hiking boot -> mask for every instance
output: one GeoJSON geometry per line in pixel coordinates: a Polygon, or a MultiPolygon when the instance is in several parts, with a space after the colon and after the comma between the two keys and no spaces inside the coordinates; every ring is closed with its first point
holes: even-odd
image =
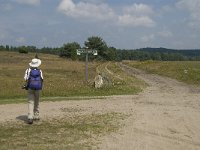
{"type": "Polygon", "coordinates": [[[40,117],[38,116],[34,116],[33,119],[35,121],[39,121],[40,119],[40,117]]]}
{"type": "Polygon", "coordinates": [[[39,121],[41,119],[39,117],[37,118],[32,119],[35,121],[39,121]]]}
{"type": "Polygon", "coordinates": [[[33,118],[33,120],[38,121],[40,120],[39,113],[40,112],[35,112],[33,118]]]}
{"type": "Polygon", "coordinates": [[[28,119],[28,124],[33,124],[33,119],[28,119]]]}

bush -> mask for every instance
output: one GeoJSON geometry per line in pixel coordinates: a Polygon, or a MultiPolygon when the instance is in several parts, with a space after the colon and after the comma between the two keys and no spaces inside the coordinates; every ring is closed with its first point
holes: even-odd
{"type": "Polygon", "coordinates": [[[19,48],[19,53],[26,53],[27,54],[28,53],[28,49],[23,48],[19,48]]]}

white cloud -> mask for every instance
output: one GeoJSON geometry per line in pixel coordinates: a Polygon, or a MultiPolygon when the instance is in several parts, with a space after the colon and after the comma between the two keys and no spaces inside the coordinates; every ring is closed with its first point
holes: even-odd
{"type": "Polygon", "coordinates": [[[151,27],[155,26],[155,22],[150,18],[147,16],[141,16],[139,17],[135,16],[131,16],[130,14],[126,14],[122,16],[119,16],[119,24],[123,26],[133,26],[135,27],[140,26],[147,27],[151,27]]]}
{"type": "Polygon", "coordinates": [[[39,5],[40,4],[40,0],[13,0],[16,1],[16,2],[21,4],[34,5],[39,5]]]}
{"type": "Polygon", "coordinates": [[[88,2],[84,1],[76,3],[72,0],[62,0],[58,7],[58,11],[59,11],[70,17],[81,20],[87,20],[88,22],[93,21],[106,21],[110,23],[110,24],[124,26],[137,27],[135,26],[151,27],[155,26],[155,22],[151,19],[151,15],[154,13],[151,7],[147,5],[143,4],[135,4],[121,8],[122,14],[118,14],[113,8],[106,4],[102,2],[98,2],[98,4],[96,0],[91,0],[88,2]]]}
{"type": "Polygon", "coordinates": [[[103,3],[98,5],[93,3],[84,2],[80,2],[76,4],[71,0],[62,0],[58,7],[58,10],[68,16],[71,17],[79,19],[87,19],[93,21],[99,21],[111,19],[114,15],[114,13],[113,11],[108,5],[104,4],[103,3]]]}
{"type": "Polygon", "coordinates": [[[132,4],[134,5],[124,7],[123,10],[124,14],[118,17],[119,19],[119,23],[120,25],[129,26],[138,26],[149,27],[153,27],[155,26],[155,22],[152,20],[150,16],[155,13],[154,12],[153,10],[150,6],[143,4],[132,4]]]}
{"type": "Polygon", "coordinates": [[[134,5],[124,7],[123,10],[125,14],[132,14],[136,16],[136,15],[139,16],[145,15],[149,15],[154,13],[153,9],[149,6],[145,4],[132,4],[134,5]]]}
{"type": "Polygon", "coordinates": [[[189,24],[193,26],[200,26],[200,0],[178,0],[180,1],[176,3],[177,8],[184,10],[187,10],[190,14],[190,22],[189,24]]]}

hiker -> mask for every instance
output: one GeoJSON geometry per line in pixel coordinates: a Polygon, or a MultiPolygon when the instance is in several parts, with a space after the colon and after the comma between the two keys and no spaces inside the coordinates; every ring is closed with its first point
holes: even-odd
{"type": "Polygon", "coordinates": [[[39,116],[39,94],[41,89],[42,91],[43,77],[42,70],[41,70],[38,68],[41,64],[41,60],[37,58],[35,58],[29,63],[30,67],[25,71],[25,75],[24,78],[27,84],[26,89],[28,92],[28,124],[32,124],[34,119],[36,121],[40,119],[39,116]]]}

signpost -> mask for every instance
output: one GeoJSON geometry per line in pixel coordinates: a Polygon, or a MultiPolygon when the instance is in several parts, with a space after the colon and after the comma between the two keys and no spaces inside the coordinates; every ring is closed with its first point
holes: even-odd
{"type": "Polygon", "coordinates": [[[89,49],[85,48],[87,49],[77,49],[77,55],[85,54],[86,55],[85,66],[85,77],[87,83],[88,81],[88,54],[98,55],[97,50],[89,49]]]}

